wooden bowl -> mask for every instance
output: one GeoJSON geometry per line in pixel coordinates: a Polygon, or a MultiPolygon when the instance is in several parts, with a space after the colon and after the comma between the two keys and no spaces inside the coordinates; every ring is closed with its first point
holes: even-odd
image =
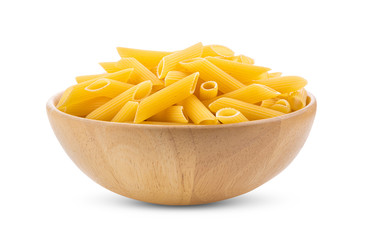
{"type": "Polygon", "coordinates": [[[299,152],[306,140],[312,126],[316,111],[316,99],[309,93],[307,106],[300,110],[280,117],[241,123],[211,126],[181,125],[143,125],[124,123],[115,123],[85,119],[66,114],[58,110],[55,105],[62,94],[58,94],[50,99],[47,104],[48,117],[55,134],[65,151],[78,167],[92,179],[104,187],[114,192],[133,199],[157,204],[172,205],[189,205],[210,203],[234,197],[250,191],[265,183],[286,168],[299,152]]]}

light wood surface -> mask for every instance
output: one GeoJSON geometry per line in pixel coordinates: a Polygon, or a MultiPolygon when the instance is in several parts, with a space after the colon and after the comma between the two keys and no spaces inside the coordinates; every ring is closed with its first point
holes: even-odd
{"type": "Polygon", "coordinates": [[[174,205],[189,205],[210,203],[234,197],[250,191],[265,183],[286,168],[299,152],[308,137],[316,112],[316,99],[309,93],[307,106],[299,111],[275,118],[234,124],[209,126],[183,125],[169,125],[163,126],[142,124],[114,123],[85,119],[66,114],[56,109],[55,104],[61,95],[59,94],[50,99],[47,105],[47,111],[50,122],[55,134],[65,151],[80,169],[93,180],[111,191],[133,199],[159,204],[174,205]]]}

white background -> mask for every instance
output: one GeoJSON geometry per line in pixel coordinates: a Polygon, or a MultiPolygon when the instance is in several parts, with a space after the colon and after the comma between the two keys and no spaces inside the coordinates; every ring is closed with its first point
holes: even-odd
{"type": "Polygon", "coordinates": [[[1,157],[0,166],[0,239],[283,239],[367,239],[366,226],[367,205],[366,188],[367,179],[366,134],[367,45],[366,28],[367,18],[365,1],[350,0],[286,1],[198,1],[0,1],[0,49],[1,157]],[[118,60],[116,46],[158,50],[175,50],[183,48],[200,41],[206,44],[224,44],[236,51],[255,58],[257,64],[271,67],[275,71],[303,76],[310,82],[307,88],[318,99],[318,110],[312,131],[304,147],[291,165],[274,179],[250,193],[230,200],[202,206],[180,207],[165,207],[134,201],[108,191],[96,184],[82,173],[65,154],[55,137],[47,120],[45,104],[49,97],[74,83],[74,76],[103,72],[97,62],[118,60]]]}

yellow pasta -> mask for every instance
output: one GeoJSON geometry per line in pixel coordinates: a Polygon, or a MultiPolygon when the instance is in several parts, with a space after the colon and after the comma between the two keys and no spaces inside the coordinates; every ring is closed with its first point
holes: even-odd
{"type": "Polygon", "coordinates": [[[288,101],[290,104],[292,110],[295,111],[301,109],[306,106],[307,96],[307,91],[303,88],[299,90],[291,93],[289,94],[288,101]]]}
{"type": "Polygon", "coordinates": [[[151,70],[152,69],[157,66],[163,57],[172,53],[173,52],[157,51],[147,50],[135,49],[131,48],[117,47],[117,50],[121,58],[130,58],[130,57],[134,58],[144,65],[147,68],[151,70]]]}
{"type": "Polygon", "coordinates": [[[75,78],[78,84],[79,83],[83,82],[94,79],[102,78],[108,74],[109,73],[104,73],[102,74],[87,75],[79,76],[75,77],[75,78]]]}
{"type": "Polygon", "coordinates": [[[239,56],[223,57],[216,57],[218,58],[234,61],[236,62],[250,64],[254,64],[254,59],[251,58],[244,55],[237,55],[239,56]]]}
{"type": "Polygon", "coordinates": [[[199,77],[199,73],[195,73],[190,75],[151,95],[142,100],[139,105],[134,121],[136,123],[140,123],[156,114],[173,105],[183,100],[193,94],[195,90],[198,77],[199,77]]]}
{"type": "Polygon", "coordinates": [[[212,124],[217,124],[218,122],[216,118],[205,106],[195,95],[191,95],[180,103],[184,107],[185,111],[190,119],[196,124],[207,124],[205,125],[212,124]]]}
{"type": "Polygon", "coordinates": [[[81,102],[62,107],[58,109],[64,112],[75,116],[84,117],[97,108],[101,106],[110,100],[111,100],[111,98],[105,97],[98,97],[91,99],[81,102]]]}
{"type": "Polygon", "coordinates": [[[136,101],[148,96],[152,88],[152,84],[149,80],[138,84],[138,85],[132,87],[126,91],[122,93],[103,105],[93,111],[89,114],[88,114],[86,118],[106,121],[110,121],[128,101],[136,101]]]}
{"type": "Polygon", "coordinates": [[[183,110],[183,106],[171,106],[166,109],[156,114],[149,118],[148,117],[148,121],[165,122],[184,123],[188,123],[188,119],[185,115],[183,110]]]}
{"type": "Polygon", "coordinates": [[[166,87],[188,76],[190,74],[179,71],[169,71],[166,76],[164,80],[165,85],[166,87]]]}
{"type": "MultiPolygon", "coordinates": [[[[130,68],[122,70],[112,73],[102,74],[99,74],[103,76],[102,77],[98,77],[94,78],[95,80],[103,78],[112,79],[117,81],[126,82],[128,81],[132,74],[134,70],[133,68],[130,68]]],[[[76,78],[77,82],[79,83],[84,82],[90,79],[84,80],[87,78],[76,78]]],[[[93,76],[98,76],[96,75],[95,75],[93,76]]]]}
{"type": "Polygon", "coordinates": [[[272,78],[279,77],[283,74],[280,72],[271,72],[273,73],[268,73],[268,78],[272,78]]]}
{"type": "Polygon", "coordinates": [[[211,99],[216,97],[218,93],[218,84],[214,81],[209,81],[202,83],[200,86],[200,100],[206,100],[211,99]]]}
{"type": "Polygon", "coordinates": [[[202,58],[196,58],[180,62],[181,66],[185,68],[188,72],[200,72],[200,78],[206,81],[213,81],[217,82],[219,91],[225,93],[233,91],[239,89],[245,85],[240,82],[232,77],[216,66],[207,60],[202,58]]]}
{"type": "Polygon", "coordinates": [[[243,101],[249,103],[256,103],[266,99],[274,98],[280,95],[280,93],[264,85],[258,84],[253,84],[246,86],[239,89],[219,96],[213,99],[210,99],[202,102],[206,105],[207,105],[221,97],[226,97],[235,99],[243,101]]]}
{"type": "Polygon", "coordinates": [[[111,73],[116,72],[122,70],[116,66],[117,62],[100,62],[99,64],[107,73],[111,73]]]}
{"type": "Polygon", "coordinates": [[[239,81],[245,84],[248,84],[252,82],[252,80],[256,79],[262,74],[272,69],[264,67],[250,64],[236,62],[224,59],[222,59],[214,57],[206,57],[206,59],[222,70],[230,75],[239,81]]]}
{"type": "Polygon", "coordinates": [[[80,76],[75,77],[78,84],[71,86],[65,90],[56,106],[61,111],[75,116],[104,121],[136,123],[158,125],[196,125],[237,123],[280,116],[304,108],[307,103],[307,93],[304,88],[307,82],[303,77],[291,76],[282,76],[282,72],[270,72],[270,68],[254,65],[254,59],[241,54],[236,54],[230,48],[220,45],[205,45],[198,43],[182,50],[173,52],[145,50],[121,47],[116,47],[121,59],[116,62],[100,62],[106,73],[80,76]]]}
{"type": "Polygon", "coordinates": [[[237,61],[241,63],[252,64],[256,63],[253,61],[255,60],[251,58],[244,55],[240,55],[239,54],[238,59],[237,61]]]}
{"type": "Polygon", "coordinates": [[[62,107],[91,99],[98,97],[107,97],[112,98],[116,96],[130,88],[134,86],[127,83],[120,82],[115,80],[102,78],[97,80],[89,80],[85,82],[75,85],[67,89],[63,94],[57,106],[58,107],[62,107]]]}
{"type": "Polygon", "coordinates": [[[263,80],[276,77],[280,77],[282,73],[280,72],[276,72],[270,73],[266,72],[260,75],[255,79],[253,80],[261,80],[259,79],[263,80]]]}
{"type": "Polygon", "coordinates": [[[216,112],[221,109],[229,107],[232,108],[239,110],[246,118],[250,120],[254,120],[270,118],[279,116],[284,115],[284,113],[270,109],[244,102],[234,99],[230,98],[222,97],[213,102],[209,105],[209,107],[212,112],[216,112]]]}
{"type": "Polygon", "coordinates": [[[301,77],[295,76],[285,76],[281,77],[278,77],[266,79],[255,80],[252,82],[262,84],[268,86],[281,93],[287,93],[296,91],[302,88],[307,84],[307,80],[301,77]]]}
{"type": "Polygon", "coordinates": [[[203,48],[202,43],[199,43],[180,51],[174,52],[162,58],[158,65],[157,76],[158,74],[159,79],[164,79],[168,72],[173,70],[177,70],[176,67],[178,63],[184,60],[199,57],[201,56],[203,48]]]}
{"type": "Polygon", "coordinates": [[[222,108],[216,112],[216,117],[221,123],[226,124],[236,123],[249,121],[241,112],[233,108],[222,108]]]}
{"type": "Polygon", "coordinates": [[[269,108],[275,104],[279,99],[280,98],[270,98],[272,99],[267,99],[262,101],[260,106],[263,107],[269,108]]]}
{"type": "Polygon", "coordinates": [[[281,112],[286,113],[290,113],[291,111],[291,107],[288,101],[284,99],[279,99],[275,104],[269,107],[271,109],[281,112]]]}
{"type": "Polygon", "coordinates": [[[127,103],[123,105],[123,106],[112,119],[111,122],[132,122],[134,119],[136,112],[139,103],[135,101],[128,101],[127,103]]]}
{"type": "Polygon", "coordinates": [[[207,45],[203,47],[203,51],[201,57],[213,56],[230,57],[234,55],[234,52],[230,49],[227,47],[220,45],[207,45]]]}
{"type": "Polygon", "coordinates": [[[121,69],[134,68],[134,71],[131,78],[130,77],[129,83],[136,84],[137,84],[144,81],[149,80],[153,83],[153,85],[163,86],[163,82],[157,78],[157,76],[153,74],[153,73],[137,60],[134,58],[122,58],[122,59],[118,61],[116,65],[121,69]]]}

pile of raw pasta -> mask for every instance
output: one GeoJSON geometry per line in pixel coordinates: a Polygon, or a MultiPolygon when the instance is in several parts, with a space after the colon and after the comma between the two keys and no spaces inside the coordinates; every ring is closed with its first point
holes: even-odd
{"type": "Polygon", "coordinates": [[[77,84],[72,86],[65,90],[56,107],[66,113],[85,118],[105,121],[154,124],[223,124],[243,122],[280,116],[300,109],[306,106],[307,93],[304,88],[307,82],[304,78],[296,76],[281,76],[281,72],[270,72],[270,68],[254,65],[253,59],[243,55],[235,55],[231,49],[220,45],[203,45],[199,43],[180,51],[170,52],[142,50],[118,47],[117,50],[122,59],[116,62],[100,62],[106,73],[76,77],[77,84]]]}

